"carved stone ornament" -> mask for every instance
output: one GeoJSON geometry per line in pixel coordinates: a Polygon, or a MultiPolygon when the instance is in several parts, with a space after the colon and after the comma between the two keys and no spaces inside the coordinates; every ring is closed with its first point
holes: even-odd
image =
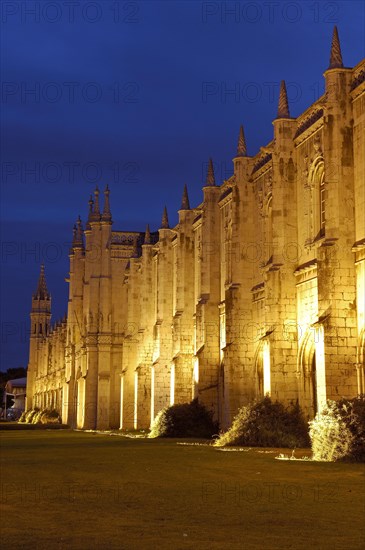
{"type": "Polygon", "coordinates": [[[321,144],[321,140],[319,135],[317,134],[314,139],[313,142],[313,146],[315,153],[321,155],[322,153],[321,144]]]}
{"type": "Polygon", "coordinates": [[[258,191],[258,200],[259,212],[262,217],[263,217],[264,213],[263,212],[263,203],[264,205],[263,197],[263,193],[260,189],[260,191],[258,191]]]}

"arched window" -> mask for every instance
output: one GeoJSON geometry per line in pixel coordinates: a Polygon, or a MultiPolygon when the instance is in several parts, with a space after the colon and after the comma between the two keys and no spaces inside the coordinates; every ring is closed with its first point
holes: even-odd
{"type": "Polygon", "coordinates": [[[228,223],[226,230],[225,251],[226,272],[225,283],[229,285],[232,281],[232,224],[231,219],[228,223]]]}
{"type": "Polygon", "coordinates": [[[320,220],[320,236],[324,235],[325,229],[325,191],[324,176],[324,172],[322,172],[321,177],[319,188],[319,202],[320,210],[319,214],[320,220]]]}
{"type": "Polygon", "coordinates": [[[267,201],[266,214],[267,214],[266,219],[266,244],[265,249],[267,252],[267,263],[273,262],[273,230],[272,207],[272,197],[270,194],[267,201]]]}
{"type": "Polygon", "coordinates": [[[325,175],[324,166],[324,158],[321,156],[314,160],[309,173],[309,187],[311,191],[311,208],[310,239],[312,242],[325,235],[325,227],[326,215],[325,211],[326,201],[325,175]]]}

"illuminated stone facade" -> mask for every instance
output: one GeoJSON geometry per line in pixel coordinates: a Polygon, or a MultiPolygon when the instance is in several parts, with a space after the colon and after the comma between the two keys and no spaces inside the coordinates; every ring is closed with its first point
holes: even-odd
{"type": "Polygon", "coordinates": [[[329,399],[352,397],[365,391],[364,371],[365,353],[364,317],[365,309],[365,60],[353,68],[344,68],[337,33],[335,28],[329,69],[325,73],[326,93],[297,118],[290,117],[284,82],[281,87],[278,114],[273,122],[275,138],[254,157],[248,156],[242,127],[232,176],[220,185],[215,182],[213,163],[209,163],[203,203],[191,209],[185,188],[177,226],[169,228],[166,210],[157,233],[122,232],[113,230],[107,188],[102,213],[99,209],[99,191],[92,200],[85,230],[78,220],[70,254],[69,298],[67,318],[50,331],[50,302],[43,271],[33,301],[27,395],[27,406],[56,407],[62,414],[63,422],[82,428],[147,428],[160,409],[173,403],[187,402],[196,396],[216,414],[222,428],[227,427],[240,406],[267,393],[284,403],[298,401],[309,418],[329,399]]]}

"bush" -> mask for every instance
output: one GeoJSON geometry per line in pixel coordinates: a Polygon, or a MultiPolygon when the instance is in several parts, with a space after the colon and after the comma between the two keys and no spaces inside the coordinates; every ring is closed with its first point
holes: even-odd
{"type": "Polygon", "coordinates": [[[42,409],[43,410],[38,410],[33,416],[31,422],[33,424],[37,424],[41,423],[41,419],[44,410],[42,409]]]}
{"type": "Polygon", "coordinates": [[[23,411],[18,421],[20,423],[25,423],[26,421],[26,417],[27,411],[23,411]]]}
{"type": "Polygon", "coordinates": [[[59,414],[56,410],[51,410],[45,409],[42,414],[40,418],[40,422],[43,424],[53,424],[55,423],[60,424],[61,422],[61,418],[59,414]]]}
{"type": "Polygon", "coordinates": [[[24,412],[20,417],[19,422],[31,424],[40,424],[61,423],[61,418],[58,412],[54,410],[42,409],[35,408],[24,412]]]}
{"type": "Polygon", "coordinates": [[[230,429],[219,437],[215,443],[216,446],[242,446],[265,447],[283,447],[287,448],[304,447],[309,446],[308,428],[298,404],[288,407],[278,402],[273,403],[269,397],[265,397],[263,400],[254,402],[241,408],[234,420],[230,429]]]}
{"type": "Polygon", "coordinates": [[[212,415],[204,406],[200,404],[196,398],[191,403],[179,404],[164,408],[157,415],[151,426],[151,430],[148,437],[152,438],[159,437],[173,437],[196,438],[211,438],[218,430],[217,423],[213,422],[212,415]]]}
{"type": "Polygon", "coordinates": [[[33,423],[33,421],[34,417],[38,414],[39,410],[38,408],[33,408],[35,409],[31,409],[25,412],[25,418],[24,422],[29,424],[33,423]]]}
{"type": "Polygon", "coordinates": [[[323,461],[330,461],[347,460],[352,461],[365,462],[365,395],[358,398],[350,399],[343,399],[337,402],[333,401],[328,401],[326,406],[310,423],[310,435],[314,460],[323,461]]]}

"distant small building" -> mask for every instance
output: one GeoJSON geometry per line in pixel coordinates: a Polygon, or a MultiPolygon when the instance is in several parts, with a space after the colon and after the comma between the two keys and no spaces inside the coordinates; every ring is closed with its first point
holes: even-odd
{"type": "Polygon", "coordinates": [[[14,419],[19,417],[25,409],[26,388],[27,382],[27,376],[22,378],[14,379],[7,381],[5,388],[6,395],[13,395],[15,399],[13,405],[9,408],[7,412],[7,416],[9,416],[9,411],[11,411],[11,415],[14,419]]]}

